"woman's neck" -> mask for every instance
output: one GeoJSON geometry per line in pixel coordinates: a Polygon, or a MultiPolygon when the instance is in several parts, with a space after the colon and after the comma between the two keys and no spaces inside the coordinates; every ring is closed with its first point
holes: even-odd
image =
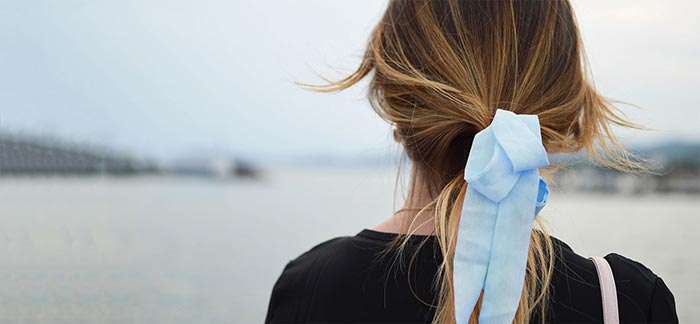
{"type": "Polygon", "coordinates": [[[428,186],[420,172],[414,167],[411,174],[411,181],[407,198],[402,208],[389,218],[383,222],[373,227],[372,229],[380,232],[404,234],[431,235],[435,233],[435,210],[433,202],[435,198],[431,194],[428,186]]]}

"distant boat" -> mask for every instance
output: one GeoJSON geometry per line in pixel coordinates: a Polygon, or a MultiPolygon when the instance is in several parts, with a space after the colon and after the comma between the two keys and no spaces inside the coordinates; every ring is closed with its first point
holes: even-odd
{"type": "Polygon", "coordinates": [[[230,171],[234,176],[241,178],[255,178],[259,177],[259,170],[252,165],[246,162],[238,160],[233,165],[230,171]]]}
{"type": "Polygon", "coordinates": [[[179,160],[164,168],[166,172],[178,175],[193,176],[211,177],[223,179],[230,178],[256,178],[260,176],[260,171],[250,163],[238,159],[222,158],[191,158],[184,160],[179,160]]]}

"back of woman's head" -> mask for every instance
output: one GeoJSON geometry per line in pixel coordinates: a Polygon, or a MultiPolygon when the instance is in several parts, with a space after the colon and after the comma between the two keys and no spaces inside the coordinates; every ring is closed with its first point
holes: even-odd
{"type": "MultiPolygon", "coordinates": [[[[466,184],[463,179],[463,173],[474,134],[488,126],[498,108],[521,114],[533,114],[539,117],[544,146],[549,153],[575,152],[585,148],[597,162],[624,170],[638,166],[626,158],[625,151],[616,143],[610,128],[612,124],[635,127],[622,118],[604,97],[598,94],[588,79],[584,55],[574,14],[569,1],[411,0],[391,0],[384,15],[372,33],[360,67],[344,80],[313,88],[318,91],[336,91],[349,87],[370,75],[370,100],[376,112],[395,127],[407,154],[436,195],[436,231],[445,259],[441,269],[441,290],[435,322],[454,322],[451,286],[451,263],[460,211],[452,206],[461,206],[466,184]]],[[[547,286],[551,273],[551,239],[538,231],[533,233],[526,283],[516,322],[526,323],[531,312],[537,304],[544,311],[547,286]]]]}

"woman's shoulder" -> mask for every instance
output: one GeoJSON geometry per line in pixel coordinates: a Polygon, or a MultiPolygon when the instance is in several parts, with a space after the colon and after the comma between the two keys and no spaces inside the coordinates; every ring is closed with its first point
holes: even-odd
{"type": "Polygon", "coordinates": [[[334,238],[318,244],[287,263],[273,288],[268,308],[266,323],[277,322],[332,322],[352,318],[355,314],[345,311],[349,308],[343,306],[363,300],[358,292],[358,287],[363,284],[361,275],[366,272],[378,250],[355,237],[344,236],[334,238]]]}
{"type": "MultiPolygon", "coordinates": [[[[365,229],[353,236],[346,236],[336,237],[323,242],[316,245],[289,262],[285,268],[283,274],[299,272],[304,272],[318,268],[323,268],[326,273],[330,275],[353,275],[352,269],[358,269],[362,272],[367,272],[367,267],[377,263],[381,259],[386,256],[387,246],[396,239],[396,234],[386,233],[365,229]]],[[[408,242],[412,245],[420,241],[421,236],[417,236],[408,242]]]]}
{"type": "Polygon", "coordinates": [[[662,278],[658,276],[650,269],[641,263],[616,253],[610,253],[605,258],[611,266],[614,275],[617,289],[619,303],[627,302],[631,308],[637,309],[647,314],[648,323],[677,323],[678,321],[675,304],[675,300],[671,291],[662,278]]]}
{"type": "MultiPolygon", "coordinates": [[[[678,322],[673,295],[662,279],[642,263],[616,253],[610,253],[604,257],[612,269],[616,284],[621,322],[639,322],[672,323],[678,322]]],[[[572,248],[561,240],[554,239],[555,251],[555,261],[551,289],[552,303],[556,322],[564,322],[571,321],[582,316],[589,316],[592,321],[602,320],[600,290],[598,278],[594,262],[574,252],[572,248]]]]}
{"type": "Polygon", "coordinates": [[[292,283],[296,283],[305,278],[312,278],[315,280],[325,280],[337,282],[336,278],[329,278],[329,276],[337,276],[341,274],[347,274],[351,271],[337,271],[343,269],[347,269],[355,264],[359,258],[358,251],[354,243],[354,238],[349,236],[342,236],[333,238],[320,243],[309,249],[290,261],[286,264],[278,281],[277,286],[284,284],[285,280],[292,283]]]}
{"type": "Polygon", "coordinates": [[[431,301],[434,296],[432,281],[437,270],[437,263],[433,250],[421,244],[423,237],[413,238],[407,246],[416,247],[417,254],[410,253],[396,254],[387,249],[397,237],[395,234],[383,233],[365,229],[354,236],[337,237],[317,245],[288,263],[273,288],[266,322],[402,322],[406,323],[427,322],[432,318],[432,310],[424,301],[431,301]],[[415,280],[414,285],[408,285],[407,275],[411,260],[418,262],[412,272],[415,280]]]}
{"type": "Polygon", "coordinates": [[[379,248],[376,244],[372,245],[365,242],[357,236],[341,236],[327,240],[316,245],[289,262],[283,271],[283,275],[303,274],[313,270],[323,268],[327,274],[333,274],[352,273],[349,271],[331,271],[345,269],[361,266],[363,262],[375,255],[379,248]]]}

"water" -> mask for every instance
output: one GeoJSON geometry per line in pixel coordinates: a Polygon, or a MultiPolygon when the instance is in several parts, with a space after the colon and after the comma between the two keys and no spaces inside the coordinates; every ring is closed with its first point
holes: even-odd
{"type": "MultiPolygon", "coordinates": [[[[1,178],[0,186],[0,323],[260,323],[264,317],[271,288],[286,262],[316,244],[334,236],[349,235],[380,222],[393,212],[395,171],[378,169],[292,169],[269,172],[261,181],[233,182],[178,178],[1,178]]],[[[644,263],[662,277],[674,292],[682,322],[700,322],[700,312],[694,305],[700,298],[700,285],[696,277],[700,270],[700,259],[695,247],[700,245],[699,201],[697,196],[634,196],[563,194],[555,193],[544,212],[555,235],[567,241],[576,251],[585,255],[603,255],[609,252],[617,252],[644,263]]]]}

